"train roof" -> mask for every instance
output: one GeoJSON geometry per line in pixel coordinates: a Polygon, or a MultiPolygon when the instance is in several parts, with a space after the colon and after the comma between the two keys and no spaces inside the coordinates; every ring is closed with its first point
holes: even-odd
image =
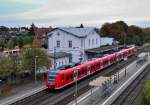
{"type": "MultiPolygon", "coordinates": [[[[75,67],[66,68],[68,69],[64,69],[60,70],[62,69],[58,70],[57,71],[57,72],[62,73],[64,73],[74,71],[74,69],[79,68],[85,67],[90,64],[92,64],[96,62],[101,61],[105,59],[109,59],[111,57],[115,55],[115,53],[111,54],[109,54],[100,58],[95,59],[91,61],[88,61],[82,64],[74,66],[75,67]]],[[[127,48],[129,49],[124,49],[118,52],[116,52],[116,54],[120,54],[124,53],[124,52],[129,50],[130,49],[135,49],[133,48],[127,48]]],[[[70,65],[69,64],[69,66],[70,66],[70,65]]]]}

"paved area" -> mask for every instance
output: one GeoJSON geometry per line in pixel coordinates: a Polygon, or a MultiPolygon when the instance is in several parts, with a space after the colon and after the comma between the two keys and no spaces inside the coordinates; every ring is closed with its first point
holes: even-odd
{"type": "Polygon", "coordinates": [[[16,88],[12,90],[12,94],[9,96],[0,96],[0,105],[7,105],[7,103],[12,101],[16,99],[24,96],[28,93],[31,93],[36,90],[43,89],[43,87],[45,87],[44,83],[42,82],[38,82],[36,85],[33,81],[33,83],[30,83],[16,88]]]}
{"type": "MultiPolygon", "coordinates": [[[[94,105],[98,104],[96,105],[100,105],[110,96],[106,96],[105,98],[100,95],[103,93],[102,87],[96,87],[94,88],[91,90],[90,90],[84,94],[79,97],[78,97],[77,101],[78,99],[77,103],[78,101],[78,105],[90,105],[94,104],[94,105]]],[[[134,62],[133,62],[129,65],[126,67],[126,77],[125,74],[125,68],[121,69],[119,73],[120,74],[119,77],[119,82],[115,84],[113,84],[113,86],[111,88],[111,93],[109,94],[111,94],[121,86],[122,86],[123,82],[124,84],[125,82],[126,81],[136,72],[142,67],[142,65],[138,65],[138,67],[135,60],[134,62]]],[[[68,104],[69,105],[75,105],[74,102],[76,101],[73,101],[68,104]]]]}

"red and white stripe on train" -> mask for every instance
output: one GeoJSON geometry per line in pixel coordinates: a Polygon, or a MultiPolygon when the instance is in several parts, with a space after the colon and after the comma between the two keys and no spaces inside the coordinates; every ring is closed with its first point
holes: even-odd
{"type": "Polygon", "coordinates": [[[118,61],[123,60],[123,59],[132,55],[135,53],[135,48],[127,48],[129,49],[124,49],[118,52],[104,56],[105,57],[98,58],[91,61],[89,61],[83,64],[81,64],[72,68],[67,69],[63,70],[56,70],[58,71],[51,70],[48,72],[47,72],[45,80],[46,84],[46,86],[50,89],[60,89],[71,84],[75,82],[75,71],[79,72],[77,74],[77,80],[83,79],[84,78],[91,74],[95,73],[106,67],[107,67],[117,62],[118,61]]]}

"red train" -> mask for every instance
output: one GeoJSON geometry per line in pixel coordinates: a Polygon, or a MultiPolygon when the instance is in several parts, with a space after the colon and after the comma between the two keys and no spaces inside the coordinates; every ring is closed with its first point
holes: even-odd
{"type": "Polygon", "coordinates": [[[75,71],[78,72],[77,79],[78,80],[79,80],[88,76],[89,75],[99,71],[104,68],[109,66],[125,58],[126,57],[128,57],[134,54],[135,52],[135,48],[129,48],[127,49],[121,50],[121,51],[116,53],[107,55],[103,57],[95,59],[96,60],[89,61],[83,64],[81,64],[77,66],[63,70],[56,70],[58,71],[51,70],[46,74],[46,78],[45,83],[46,81],[46,86],[50,89],[59,89],[69,85],[75,82],[75,71]]]}

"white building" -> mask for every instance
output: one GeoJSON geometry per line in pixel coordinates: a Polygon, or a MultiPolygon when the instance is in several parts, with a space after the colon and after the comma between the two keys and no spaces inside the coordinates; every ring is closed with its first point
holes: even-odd
{"type": "Polygon", "coordinates": [[[87,56],[85,52],[85,50],[91,49],[93,48],[97,48],[101,46],[102,45],[112,45],[113,41],[113,38],[101,38],[99,34],[96,32],[96,28],[90,27],[82,27],[84,28],[78,27],[67,27],[69,28],[64,27],[62,28],[57,28],[52,31],[49,33],[48,34],[48,53],[50,54],[54,53],[54,47],[56,48],[56,52],[64,52],[69,53],[73,56],[71,57],[69,57],[69,61],[72,62],[78,62],[87,60],[87,56]]]}

